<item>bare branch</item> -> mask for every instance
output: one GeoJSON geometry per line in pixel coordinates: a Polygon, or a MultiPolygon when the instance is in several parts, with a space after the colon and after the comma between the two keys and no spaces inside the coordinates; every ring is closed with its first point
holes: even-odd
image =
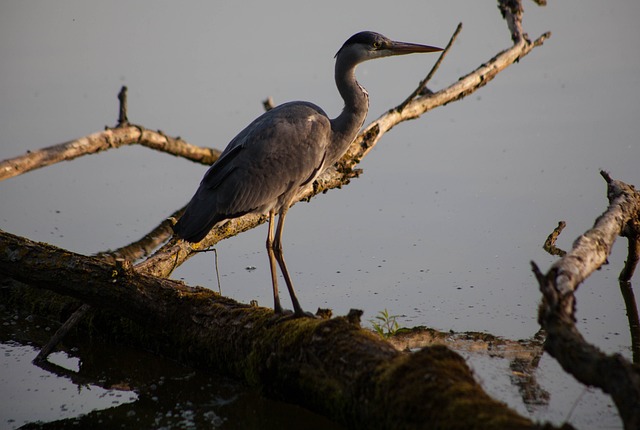
{"type": "Polygon", "coordinates": [[[91,306],[83,303],[67,320],[55,333],[50,339],[45,346],[43,346],[38,354],[33,361],[35,363],[39,363],[44,362],[47,358],[54,350],[61,340],[65,337],[69,330],[77,324],[91,308],[91,306]]]}
{"type": "Polygon", "coordinates": [[[566,221],[559,221],[558,225],[553,231],[547,238],[542,248],[549,253],[549,254],[562,257],[566,255],[566,251],[563,250],[556,247],[556,241],[559,236],[566,225],[566,221]]]}
{"type": "Polygon", "coordinates": [[[129,125],[129,122],[127,116],[127,87],[123,86],[118,94],[118,98],[120,103],[120,107],[118,121],[118,127],[123,127],[129,125]]]}
{"type": "Polygon", "coordinates": [[[619,276],[619,280],[623,282],[629,282],[631,279],[634,273],[640,258],[640,220],[634,219],[627,223],[622,233],[622,236],[626,237],[628,241],[628,256],[624,267],[619,276]]]}
{"type": "Polygon", "coordinates": [[[556,358],[563,368],[584,384],[596,386],[611,395],[617,407],[626,429],[640,429],[640,368],[635,367],[618,354],[607,355],[594,346],[586,342],[575,326],[575,292],[580,284],[592,273],[606,262],[614,242],[630,222],[637,222],[640,215],[640,194],[632,187],[620,181],[613,180],[606,172],[600,172],[608,184],[607,194],[610,202],[606,212],[596,219],[594,227],[579,237],[574,243],[572,250],[552,265],[547,273],[543,274],[533,262],[532,267],[539,284],[543,297],[539,312],[539,323],[546,331],[548,335],[545,345],[546,351],[556,358]]]}
{"type": "Polygon", "coordinates": [[[48,166],[59,162],[72,160],[81,156],[91,154],[126,145],[139,144],[155,150],[186,158],[203,164],[210,165],[218,158],[220,151],[213,149],[200,147],[188,143],[178,137],[176,138],[165,135],[164,132],[147,130],[140,126],[132,125],[128,125],[121,127],[111,128],[71,141],[55,145],[35,151],[28,151],[25,155],[5,160],[0,163],[0,181],[9,178],[22,174],[29,171],[48,166]]]}
{"type": "Polygon", "coordinates": [[[498,0],[498,7],[501,12],[503,17],[507,22],[508,27],[511,33],[513,42],[517,43],[527,36],[522,31],[522,16],[524,11],[520,0],[498,0]]]}
{"type": "Polygon", "coordinates": [[[428,74],[419,84],[417,88],[413,91],[411,95],[406,98],[396,109],[400,114],[404,109],[406,105],[417,97],[417,96],[425,93],[426,86],[437,70],[454,43],[462,29],[462,23],[459,23],[448,43],[440,55],[438,59],[428,74]]]}
{"type": "MultiPolygon", "coordinates": [[[[608,209],[596,221],[594,227],[582,235],[574,242],[572,250],[566,255],[555,263],[550,270],[556,272],[554,283],[561,295],[568,295],[575,291],[582,282],[594,271],[606,263],[611,248],[616,239],[624,230],[629,221],[638,217],[640,209],[640,194],[632,187],[620,181],[615,181],[602,172],[608,183],[608,195],[610,202],[608,209]]],[[[570,309],[565,310],[570,314],[570,309]]]]}
{"type": "Polygon", "coordinates": [[[116,259],[125,259],[131,261],[136,261],[151,254],[157,248],[171,238],[173,234],[171,218],[177,217],[185,210],[183,208],[173,213],[169,218],[164,220],[150,232],[140,239],[126,246],[113,250],[104,251],[96,254],[96,256],[110,262],[115,262],[116,259]]]}

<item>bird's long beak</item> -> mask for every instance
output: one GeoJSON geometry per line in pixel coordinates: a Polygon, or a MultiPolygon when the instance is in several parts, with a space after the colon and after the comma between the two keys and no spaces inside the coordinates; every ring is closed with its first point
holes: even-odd
{"type": "Polygon", "coordinates": [[[393,55],[401,55],[415,53],[421,53],[436,52],[444,50],[438,47],[431,46],[411,43],[404,42],[392,41],[388,49],[393,55]]]}

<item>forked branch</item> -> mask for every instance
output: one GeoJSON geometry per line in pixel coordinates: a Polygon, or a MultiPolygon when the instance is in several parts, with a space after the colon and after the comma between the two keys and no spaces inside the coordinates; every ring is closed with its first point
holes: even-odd
{"type": "Polygon", "coordinates": [[[633,187],[622,182],[614,180],[605,172],[601,172],[608,185],[609,208],[596,220],[594,227],[579,237],[574,243],[572,250],[553,264],[546,274],[542,273],[536,264],[532,262],[532,267],[539,284],[543,297],[539,310],[539,324],[548,333],[544,349],[555,357],[564,369],[582,383],[600,388],[605,392],[611,395],[617,407],[626,429],[640,429],[640,368],[631,364],[619,354],[607,355],[584,339],[575,325],[575,291],[583,281],[606,262],[616,238],[629,228],[628,225],[637,225],[640,214],[640,194],[633,187]]]}
{"type": "Polygon", "coordinates": [[[118,95],[119,105],[118,125],[113,128],[106,127],[104,131],[94,133],[84,137],[34,151],[28,151],[24,155],[0,161],[0,181],[40,168],[45,167],[63,161],[68,161],[86,155],[92,154],[119,147],[136,144],[177,156],[183,157],[207,165],[211,164],[219,157],[220,151],[209,148],[203,148],[189,143],[178,137],[169,137],[160,130],[156,131],[148,130],[141,126],[130,124],[127,117],[127,87],[123,86],[118,95]]]}

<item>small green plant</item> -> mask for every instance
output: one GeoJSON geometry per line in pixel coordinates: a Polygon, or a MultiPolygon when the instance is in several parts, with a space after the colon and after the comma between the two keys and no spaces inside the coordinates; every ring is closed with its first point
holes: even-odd
{"type": "Polygon", "coordinates": [[[394,335],[403,330],[397,321],[398,315],[390,315],[386,307],[384,310],[379,312],[375,319],[370,321],[373,327],[374,331],[384,338],[388,338],[394,335]]]}

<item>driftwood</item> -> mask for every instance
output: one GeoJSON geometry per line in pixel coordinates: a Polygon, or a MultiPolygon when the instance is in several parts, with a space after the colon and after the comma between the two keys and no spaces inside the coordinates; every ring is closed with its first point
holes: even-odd
{"type": "MultiPolygon", "coordinates": [[[[148,330],[146,336],[162,338],[165,347],[185,361],[227,372],[260,387],[270,395],[306,406],[352,428],[553,428],[549,425],[537,425],[489,397],[474,380],[462,357],[441,345],[423,347],[417,353],[403,352],[359,326],[359,312],[333,319],[299,319],[277,318],[270,310],[237,303],[207,289],[190,287],[167,278],[173,269],[200,250],[264,222],[263,216],[244,216],[212,231],[197,248],[170,238],[170,224],[165,221],[135,244],[90,258],[0,231],[0,274],[28,284],[80,300],[98,311],[106,309],[137,322],[148,330]],[[131,261],[141,258],[168,240],[155,254],[134,266],[131,261]]],[[[603,262],[616,236],[622,232],[630,238],[630,261],[638,258],[638,207],[615,219],[618,226],[596,241],[596,255],[569,253],[545,275],[536,271],[544,296],[539,321],[549,334],[544,347],[582,382],[599,386],[612,395],[627,428],[638,426],[638,369],[619,356],[608,357],[585,343],[573,326],[574,289],[597,266],[603,262]],[[615,373],[611,378],[627,377],[627,384],[605,380],[607,373],[581,373],[593,365],[605,366],[615,373]],[[581,353],[579,364],[565,349],[566,345],[581,353]],[[574,270],[586,261],[590,262],[586,269],[574,270]]],[[[401,122],[415,118],[434,108],[463,98],[491,81],[500,71],[520,60],[549,37],[547,32],[532,42],[522,30],[522,6],[518,0],[499,0],[499,8],[511,32],[513,45],[448,87],[434,93],[425,89],[430,76],[421,82],[414,93],[365,128],[342,159],[299,195],[300,201],[347,183],[357,174],[356,166],[388,130],[401,122]]],[[[119,95],[121,109],[117,126],[89,136],[0,162],[0,180],[60,161],[124,145],[139,144],[210,165],[220,152],[199,147],[128,122],[126,111],[126,88],[119,95]]],[[[627,264],[628,279],[636,266],[627,264]]],[[[526,358],[535,362],[539,355],[526,358]]]]}
{"type": "MultiPolygon", "coordinates": [[[[619,354],[607,355],[585,340],[575,326],[576,289],[592,273],[606,263],[614,242],[619,235],[627,236],[629,243],[629,257],[621,274],[621,287],[627,287],[631,291],[629,281],[637,262],[637,254],[640,213],[640,194],[631,186],[613,179],[607,173],[601,172],[608,185],[609,208],[596,221],[594,227],[575,240],[572,250],[559,259],[544,275],[534,263],[531,263],[543,296],[538,319],[541,327],[547,331],[545,350],[559,361],[563,369],[585,384],[598,387],[612,396],[626,429],[640,429],[640,366],[630,363],[619,354]]],[[[639,339],[637,318],[638,312],[631,292],[631,299],[626,301],[629,317],[637,319],[630,323],[633,338],[639,339]]]]}

